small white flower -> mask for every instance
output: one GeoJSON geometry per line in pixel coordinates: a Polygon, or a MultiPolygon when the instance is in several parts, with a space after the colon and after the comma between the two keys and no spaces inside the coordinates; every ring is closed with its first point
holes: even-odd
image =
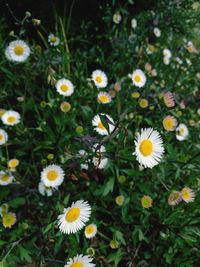
{"type": "Polygon", "coordinates": [[[132,79],[133,83],[136,87],[143,87],[145,85],[146,81],[146,77],[143,71],[139,69],[135,69],[137,70],[133,71],[132,75],[132,79]]]}
{"type": "Polygon", "coordinates": [[[88,221],[90,217],[91,213],[91,208],[87,201],[80,200],[75,202],[73,202],[70,208],[64,209],[64,210],[63,214],[59,215],[58,218],[58,223],[60,231],[66,234],[76,233],[77,231],[81,230],[88,221]]]}
{"type": "Polygon", "coordinates": [[[100,70],[96,70],[92,72],[92,79],[94,83],[97,88],[105,88],[107,86],[108,82],[108,80],[106,74],[102,71],[100,70]]]}
{"type": "Polygon", "coordinates": [[[188,136],[189,135],[189,131],[186,125],[182,123],[180,123],[178,127],[176,129],[176,136],[177,140],[181,141],[185,140],[188,136]]]}
{"type": "Polygon", "coordinates": [[[16,62],[22,62],[26,61],[30,54],[30,49],[28,45],[22,40],[18,40],[10,42],[8,46],[5,50],[5,54],[8,60],[16,62]]]}
{"type": "Polygon", "coordinates": [[[63,266],[66,267],[95,267],[96,265],[92,263],[93,260],[94,259],[88,256],[84,256],[81,254],[82,255],[78,255],[73,258],[70,258],[66,265],[63,266]]]}
{"type": "Polygon", "coordinates": [[[8,139],[8,134],[6,133],[7,132],[2,129],[0,129],[0,145],[2,145],[6,143],[8,139]]]}
{"type": "Polygon", "coordinates": [[[135,152],[132,154],[135,155],[138,162],[146,168],[152,168],[157,165],[160,161],[163,155],[164,151],[163,142],[161,137],[159,133],[151,128],[146,128],[148,129],[142,129],[140,134],[138,133],[135,140],[135,152]]]}
{"type": "Polygon", "coordinates": [[[113,131],[114,129],[115,128],[113,119],[108,115],[106,114],[101,114],[102,116],[106,116],[108,120],[109,130],[109,132],[108,132],[106,128],[104,126],[101,120],[99,115],[97,115],[93,118],[92,123],[92,124],[95,128],[95,131],[101,135],[107,135],[113,131]],[[109,123],[110,120],[111,123],[109,123]]]}
{"type": "Polygon", "coordinates": [[[64,172],[62,168],[58,165],[56,165],[52,164],[54,165],[50,165],[46,167],[45,167],[41,173],[41,180],[47,188],[48,187],[57,187],[61,185],[64,179],[64,172]]]}
{"type": "Polygon", "coordinates": [[[107,104],[111,102],[112,100],[110,96],[107,92],[99,92],[97,98],[99,103],[103,104],[107,104]]]}
{"type": "Polygon", "coordinates": [[[164,56],[163,61],[165,65],[169,65],[170,61],[170,58],[169,57],[165,57],[164,56]]]}
{"type": "Polygon", "coordinates": [[[6,172],[2,171],[0,171],[0,185],[5,186],[11,183],[12,183],[12,182],[14,178],[11,173],[6,172]]]}
{"type": "Polygon", "coordinates": [[[51,46],[58,46],[60,42],[60,39],[53,34],[50,34],[48,37],[48,42],[49,42],[51,46]]]}
{"type": "Polygon", "coordinates": [[[74,91],[74,87],[71,81],[67,79],[64,78],[59,80],[56,83],[56,88],[57,92],[61,95],[67,96],[71,96],[72,95],[74,91]]]}
{"type": "Polygon", "coordinates": [[[20,121],[20,115],[19,113],[15,111],[10,110],[8,111],[7,111],[3,114],[1,118],[2,122],[6,125],[13,126],[19,123],[20,121]]]}
{"type": "Polygon", "coordinates": [[[137,20],[133,18],[131,21],[131,27],[134,29],[138,28],[137,27],[137,20]]]}
{"type": "Polygon", "coordinates": [[[164,57],[169,58],[169,60],[172,56],[172,54],[170,50],[166,48],[163,50],[163,53],[164,57]]]}
{"type": "Polygon", "coordinates": [[[161,32],[159,28],[155,27],[153,30],[154,33],[156,37],[160,37],[161,36],[161,32]]]}
{"type": "Polygon", "coordinates": [[[54,190],[58,188],[56,187],[46,187],[42,181],[40,181],[38,185],[38,190],[41,195],[49,197],[53,195],[54,190]]]}
{"type": "Polygon", "coordinates": [[[122,18],[120,12],[116,12],[113,16],[113,22],[117,24],[119,24],[122,18]]]}
{"type": "Polygon", "coordinates": [[[86,238],[90,239],[94,237],[96,235],[97,231],[97,226],[94,224],[89,224],[89,225],[85,227],[85,229],[84,233],[86,238]]]}

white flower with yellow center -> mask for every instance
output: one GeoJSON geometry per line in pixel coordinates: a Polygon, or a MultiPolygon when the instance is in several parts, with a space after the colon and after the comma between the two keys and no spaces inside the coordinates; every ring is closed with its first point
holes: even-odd
{"type": "Polygon", "coordinates": [[[90,224],[86,226],[85,229],[84,233],[86,238],[90,239],[94,237],[96,235],[97,231],[97,226],[94,224],[90,224]]]}
{"type": "Polygon", "coordinates": [[[157,165],[160,161],[163,155],[164,151],[163,142],[161,137],[159,133],[151,128],[146,128],[148,129],[142,129],[140,135],[138,132],[135,142],[135,152],[132,154],[136,155],[136,157],[137,161],[146,168],[152,168],[157,165]]]}
{"type": "Polygon", "coordinates": [[[143,87],[145,85],[146,81],[146,77],[143,71],[139,69],[135,69],[137,70],[133,71],[132,75],[132,79],[133,83],[136,87],[143,87]]]}
{"type": "Polygon", "coordinates": [[[195,194],[193,190],[187,187],[184,187],[181,191],[181,196],[182,198],[186,203],[193,202],[195,198],[195,194]]]}
{"type": "Polygon", "coordinates": [[[5,186],[12,183],[12,182],[14,178],[10,173],[2,171],[0,171],[0,185],[5,186]]]}
{"type": "Polygon", "coordinates": [[[163,120],[163,126],[166,131],[174,131],[176,128],[177,124],[177,120],[172,116],[166,116],[163,120]]]}
{"type": "Polygon", "coordinates": [[[182,123],[176,128],[176,136],[177,140],[181,141],[185,140],[188,136],[189,135],[189,131],[186,125],[182,123]]]}
{"type": "Polygon", "coordinates": [[[19,164],[19,160],[17,159],[12,159],[8,161],[8,168],[12,168],[10,169],[16,168],[19,164]]]}
{"type": "Polygon", "coordinates": [[[0,145],[2,145],[6,143],[8,139],[8,134],[6,133],[7,132],[2,129],[0,129],[0,145]]]}
{"type": "Polygon", "coordinates": [[[56,187],[49,187],[45,186],[43,182],[41,180],[40,183],[38,185],[38,190],[41,195],[49,197],[53,195],[54,190],[58,188],[56,187]]]}
{"type": "Polygon", "coordinates": [[[96,265],[92,263],[93,260],[94,259],[88,256],[85,256],[81,254],[82,255],[78,255],[73,258],[69,259],[69,260],[66,265],[63,266],[65,267],[95,267],[96,265]]]}
{"type": "Polygon", "coordinates": [[[47,188],[48,187],[56,187],[61,185],[64,179],[64,172],[62,168],[58,165],[56,165],[52,164],[54,165],[50,165],[46,167],[45,167],[41,173],[41,180],[47,188]]]}
{"type": "Polygon", "coordinates": [[[81,230],[88,221],[90,217],[91,213],[91,208],[87,201],[80,200],[75,202],[73,202],[70,208],[64,209],[64,210],[63,214],[59,215],[58,218],[58,223],[60,231],[66,234],[76,233],[77,231],[81,230]]]}
{"type": "Polygon", "coordinates": [[[60,42],[60,39],[53,34],[50,34],[48,37],[48,42],[49,42],[51,46],[58,46],[60,42]]]}
{"type": "Polygon", "coordinates": [[[2,122],[6,125],[13,126],[19,123],[20,121],[20,114],[18,112],[9,110],[10,111],[7,111],[3,114],[1,118],[2,122]]]}
{"type": "Polygon", "coordinates": [[[115,128],[113,119],[108,115],[106,114],[101,114],[102,116],[106,116],[106,117],[108,120],[109,132],[107,130],[103,124],[101,120],[99,115],[97,115],[93,118],[92,123],[92,125],[96,128],[94,128],[96,132],[100,134],[101,135],[107,135],[112,132],[113,132],[114,128],[115,128]]]}
{"type": "Polygon", "coordinates": [[[56,83],[56,88],[57,92],[61,95],[67,96],[71,96],[74,92],[74,86],[70,80],[64,78],[59,80],[56,83]]]}
{"type": "Polygon", "coordinates": [[[97,88],[105,88],[107,86],[108,82],[108,80],[106,74],[102,71],[100,70],[96,70],[92,72],[92,79],[94,83],[97,88]]]}
{"type": "Polygon", "coordinates": [[[94,156],[92,160],[95,167],[97,167],[99,169],[104,169],[106,167],[108,160],[108,159],[104,157],[104,155],[106,151],[105,147],[103,145],[99,146],[99,144],[95,144],[93,147],[93,151],[96,152],[96,156],[94,156]]]}
{"type": "Polygon", "coordinates": [[[110,95],[106,92],[100,92],[99,91],[98,96],[97,98],[99,103],[103,104],[107,104],[111,102],[112,100],[110,95]]]}
{"type": "Polygon", "coordinates": [[[16,62],[22,62],[26,61],[30,54],[30,49],[28,45],[22,40],[15,40],[17,41],[12,41],[8,46],[5,51],[5,54],[8,60],[16,62]]]}

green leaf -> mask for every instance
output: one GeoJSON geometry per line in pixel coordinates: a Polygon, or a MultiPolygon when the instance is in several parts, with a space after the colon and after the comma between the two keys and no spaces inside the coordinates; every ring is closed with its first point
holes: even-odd
{"type": "Polygon", "coordinates": [[[114,177],[110,177],[110,178],[107,183],[106,183],[104,188],[103,195],[104,196],[108,195],[108,193],[113,191],[115,179],[114,177]]]}

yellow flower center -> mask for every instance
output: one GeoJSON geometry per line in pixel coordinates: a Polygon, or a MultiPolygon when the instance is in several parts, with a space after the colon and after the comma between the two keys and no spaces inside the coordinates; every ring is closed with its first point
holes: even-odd
{"type": "Polygon", "coordinates": [[[47,176],[48,180],[53,181],[55,181],[57,179],[58,175],[58,173],[54,170],[50,170],[47,174],[47,176]]]}
{"type": "Polygon", "coordinates": [[[9,176],[7,175],[3,175],[1,178],[2,181],[7,182],[9,180],[9,176]]]}
{"type": "Polygon", "coordinates": [[[50,38],[50,42],[55,43],[57,41],[57,37],[54,36],[50,38]]]}
{"type": "Polygon", "coordinates": [[[143,196],[141,200],[141,205],[142,203],[143,208],[148,208],[152,206],[152,201],[151,197],[147,196],[143,196]]]}
{"type": "Polygon", "coordinates": [[[85,229],[85,233],[90,235],[91,234],[94,232],[94,226],[92,225],[88,225],[85,229]]]}
{"type": "Polygon", "coordinates": [[[15,216],[11,213],[8,213],[4,215],[3,218],[3,224],[5,228],[8,227],[9,228],[15,224],[16,220],[15,216]]]}
{"type": "Polygon", "coordinates": [[[62,84],[60,88],[62,90],[60,91],[67,92],[69,88],[66,84],[62,84]]]}
{"type": "Polygon", "coordinates": [[[7,119],[8,122],[10,123],[14,123],[16,120],[17,119],[13,116],[9,116],[7,119]]]}
{"type": "Polygon", "coordinates": [[[75,221],[79,218],[80,214],[80,208],[71,208],[67,213],[65,217],[68,222],[70,222],[70,223],[75,221]]]}
{"type": "Polygon", "coordinates": [[[24,47],[20,45],[16,45],[14,49],[15,54],[19,56],[23,55],[24,51],[24,47]]]}
{"type": "Polygon", "coordinates": [[[190,192],[187,190],[185,188],[182,192],[182,198],[186,200],[190,199],[190,192]]]}
{"type": "Polygon", "coordinates": [[[0,134],[0,141],[2,141],[4,139],[2,134],[0,134]]]}
{"type": "Polygon", "coordinates": [[[139,98],[140,97],[140,93],[138,92],[134,92],[131,94],[132,98],[139,98]]]}
{"type": "Polygon", "coordinates": [[[136,82],[138,83],[141,82],[141,76],[139,75],[135,75],[135,79],[134,77],[135,81],[136,82]]]}
{"type": "Polygon", "coordinates": [[[102,77],[100,76],[96,76],[95,80],[96,80],[97,83],[101,83],[102,81],[102,77]]]}
{"type": "Polygon", "coordinates": [[[184,133],[184,128],[180,128],[179,131],[180,135],[183,135],[184,133]]]}
{"type": "Polygon", "coordinates": [[[100,95],[98,98],[100,102],[105,103],[109,102],[108,101],[108,97],[105,95],[100,95]]]}
{"type": "Polygon", "coordinates": [[[99,122],[97,127],[103,130],[105,130],[106,129],[101,121],[99,122]]]}
{"type": "Polygon", "coordinates": [[[174,126],[174,123],[172,118],[165,118],[163,121],[164,128],[168,130],[173,130],[174,126]]]}
{"type": "Polygon", "coordinates": [[[84,267],[83,263],[79,262],[74,262],[76,263],[71,263],[73,264],[69,266],[71,267],[84,267]]]}
{"type": "Polygon", "coordinates": [[[149,107],[148,106],[148,101],[145,99],[141,99],[139,102],[140,107],[143,108],[149,107]]]}
{"type": "Polygon", "coordinates": [[[140,145],[139,148],[139,149],[143,156],[148,156],[152,153],[153,149],[153,146],[151,141],[147,139],[145,140],[143,140],[140,145]]]}

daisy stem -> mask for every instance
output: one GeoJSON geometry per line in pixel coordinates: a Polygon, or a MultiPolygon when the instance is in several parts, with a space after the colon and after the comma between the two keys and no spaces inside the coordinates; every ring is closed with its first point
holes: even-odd
{"type": "Polygon", "coordinates": [[[164,183],[160,177],[159,178],[160,181],[167,191],[170,191],[169,187],[164,183]]]}
{"type": "MultiPolygon", "coordinates": [[[[67,39],[63,23],[61,18],[59,18],[60,23],[63,36],[64,40],[65,49],[68,56],[70,55],[69,49],[67,41],[67,39]]],[[[70,74],[70,64],[68,59],[67,66],[67,72],[69,76],[70,74]]]]}
{"type": "Polygon", "coordinates": [[[44,36],[43,35],[38,29],[37,32],[38,36],[39,35],[43,42],[46,48],[48,48],[48,44],[47,43],[44,36]]]}
{"type": "Polygon", "coordinates": [[[108,241],[110,241],[110,240],[107,236],[102,233],[98,231],[98,235],[99,235],[103,238],[108,241]]]}
{"type": "Polygon", "coordinates": [[[18,240],[11,245],[11,247],[6,254],[2,260],[2,262],[6,262],[5,261],[11,252],[15,247],[16,246],[20,243],[22,239],[20,239],[18,240]]]}

